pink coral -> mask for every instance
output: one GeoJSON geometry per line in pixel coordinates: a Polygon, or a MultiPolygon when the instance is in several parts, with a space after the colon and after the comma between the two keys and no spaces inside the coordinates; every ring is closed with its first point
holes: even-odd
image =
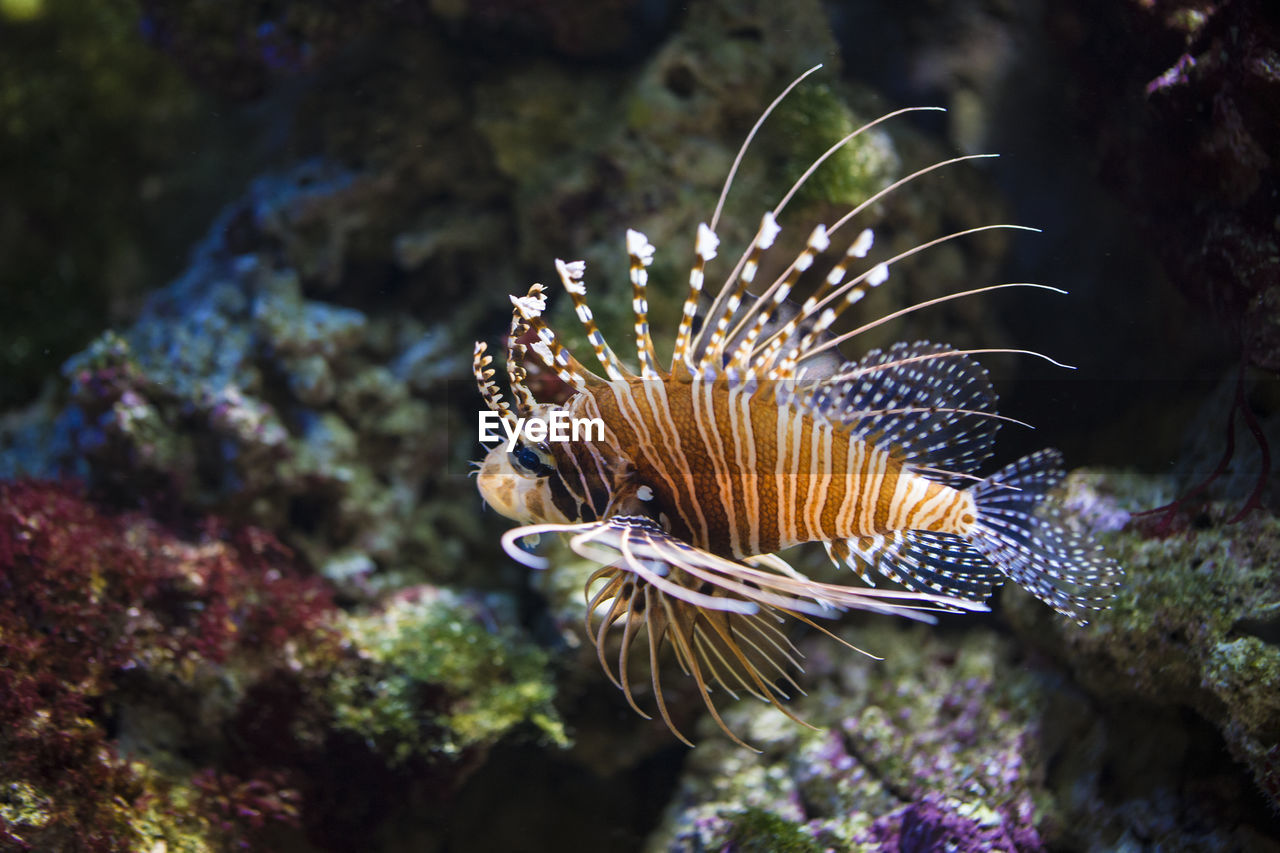
{"type": "MultiPolygon", "coordinates": [[[[121,674],[141,667],[177,671],[185,664],[219,664],[236,655],[267,655],[292,637],[319,630],[332,605],[326,588],[295,571],[290,553],[269,534],[252,528],[233,530],[216,520],[205,520],[192,535],[181,536],[139,513],[110,514],[88,502],[77,488],[63,484],[23,481],[0,485],[0,694],[0,751],[5,757],[0,783],[39,793],[40,806],[11,823],[0,822],[0,847],[101,850],[128,849],[135,839],[132,821],[143,810],[155,811],[157,793],[137,766],[119,755],[107,732],[121,674]]],[[[225,796],[205,799],[208,823],[228,841],[268,820],[296,820],[296,807],[281,780],[206,775],[225,796]],[[239,807],[228,817],[216,803],[256,803],[249,814],[239,807]]]]}

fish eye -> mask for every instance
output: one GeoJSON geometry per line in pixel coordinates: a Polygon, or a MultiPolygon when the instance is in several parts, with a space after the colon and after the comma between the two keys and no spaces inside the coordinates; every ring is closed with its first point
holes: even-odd
{"type": "Polygon", "coordinates": [[[518,472],[530,477],[544,477],[549,475],[554,471],[549,454],[531,445],[519,444],[509,455],[510,462],[518,472]]]}

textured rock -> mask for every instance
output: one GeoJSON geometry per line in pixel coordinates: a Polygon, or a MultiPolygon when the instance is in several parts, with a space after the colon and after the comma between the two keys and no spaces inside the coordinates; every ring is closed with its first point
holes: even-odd
{"type": "MultiPolygon", "coordinates": [[[[1025,597],[1010,594],[1006,600],[1010,621],[1026,642],[1063,661],[1087,690],[1111,699],[1138,698],[1161,706],[1190,708],[1218,729],[1237,760],[1248,766],[1261,790],[1279,805],[1275,757],[1280,739],[1280,648],[1277,644],[1280,607],[1280,520],[1258,510],[1236,523],[1225,522],[1239,507],[1212,503],[1198,523],[1184,529],[1166,530],[1156,520],[1137,524],[1115,538],[1109,546],[1128,572],[1111,610],[1100,613],[1086,630],[1076,631],[1042,615],[1025,597]]],[[[1131,477],[1076,474],[1068,484],[1067,501],[1081,512],[1099,518],[1111,518],[1117,502],[1149,506],[1164,502],[1148,498],[1159,493],[1160,482],[1131,477]]]]}

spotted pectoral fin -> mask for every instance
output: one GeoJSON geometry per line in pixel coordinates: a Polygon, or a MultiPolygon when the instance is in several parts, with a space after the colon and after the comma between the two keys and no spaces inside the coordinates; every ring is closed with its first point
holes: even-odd
{"type": "Polygon", "coordinates": [[[797,399],[816,413],[847,428],[856,437],[900,454],[904,461],[931,479],[955,486],[971,483],[973,478],[965,476],[988,458],[1002,417],[995,412],[997,398],[984,368],[971,358],[945,345],[921,341],[913,343],[896,343],[887,350],[872,349],[859,361],[845,364],[835,375],[814,385],[799,384],[797,399]]]}
{"type": "Polygon", "coordinates": [[[1090,610],[1106,609],[1123,578],[1123,570],[1115,560],[1107,555],[1087,531],[1073,529],[1060,517],[1058,507],[1045,503],[1049,492],[1064,478],[1061,453],[1047,448],[1017,460],[975,486],[972,493],[978,509],[978,519],[968,537],[973,547],[1003,573],[1059,612],[1084,625],[1090,610]]]}
{"type": "Polygon", "coordinates": [[[633,692],[630,675],[631,650],[646,637],[648,667],[659,714],[676,736],[688,743],[673,721],[664,701],[659,651],[669,643],[681,668],[694,680],[709,712],[731,740],[750,747],[724,724],[711,694],[720,689],[733,698],[744,692],[768,702],[793,717],[781,702],[800,689],[791,672],[800,669],[800,655],[780,627],[789,616],[826,631],[810,617],[829,617],[848,609],[872,610],[931,621],[931,610],[985,610],[981,604],[922,592],[855,588],[812,581],[773,555],[762,555],[740,562],[709,553],[665,532],[653,520],[642,516],[615,516],[595,523],[530,525],[507,532],[502,541],[510,554],[525,564],[542,568],[546,562],[517,547],[528,535],[555,531],[568,534],[571,549],[603,566],[588,579],[586,629],[603,668],[636,710],[643,714],[633,692]],[[607,636],[617,626],[623,632],[615,666],[606,652],[607,636]]]}
{"type": "Polygon", "coordinates": [[[756,614],[764,607],[815,617],[830,617],[843,610],[868,610],[932,622],[929,611],[980,610],[984,608],[969,601],[931,593],[870,589],[818,582],[779,567],[780,559],[769,555],[751,558],[755,566],[707,552],[663,531],[653,520],[643,516],[615,516],[600,521],[575,524],[536,524],[512,529],[503,536],[503,546],[513,558],[533,568],[546,568],[547,561],[520,548],[517,543],[534,534],[557,532],[570,534],[569,545],[577,554],[600,564],[624,570],[662,593],[692,605],[718,611],[756,614]]]}

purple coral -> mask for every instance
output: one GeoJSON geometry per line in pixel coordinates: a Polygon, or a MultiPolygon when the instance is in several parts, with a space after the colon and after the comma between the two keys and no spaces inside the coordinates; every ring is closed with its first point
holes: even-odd
{"type": "Polygon", "coordinates": [[[1032,823],[1029,810],[998,808],[987,814],[966,816],[956,804],[936,795],[929,794],[908,806],[876,821],[869,832],[866,841],[880,844],[882,850],[904,853],[930,853],[941,849],[958,853],[988,853],[995,850],[1004,853],[1023,853],[1042,850],[1044,846],[1032,823]]]}

